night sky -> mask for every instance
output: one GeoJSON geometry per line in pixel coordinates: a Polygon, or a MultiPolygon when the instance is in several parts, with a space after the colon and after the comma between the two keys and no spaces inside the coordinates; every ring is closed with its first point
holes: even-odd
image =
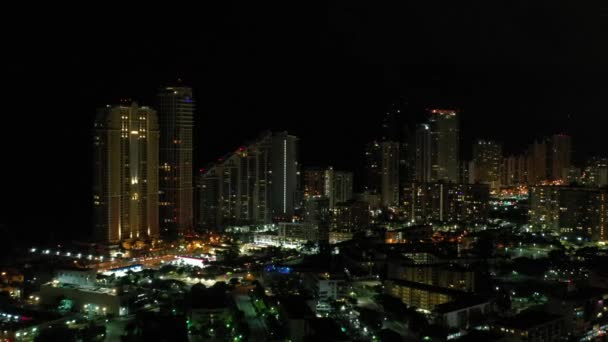
{"type": "Polygon", "coordinates": [[[152,106],[157,88],[178,78],[193,87],[197,103],[197,142],[195,158],[200,167],[258,135],[264,129],[286,129],[301,137],[301,159],[305,166],[333,165],[338,168],[358,170],[361,166],[364,143],[378,135],[383,113],[398,96],[406,97],[412,108],[406,121],[417,122],[424,120],[423,108],[437,106],[461,109],[463,156],[470,155],[470,143],[477,138],[491,138],[503,142],[508,152],[520,152],[535,138],[556,133],[572,134],[577,161],[590,154],[608,154],[606,115],[608,88],[606,29],[606,12],[575,2],[565,6],[553,1],[503,1],[499,4],[446,8],[440,2],[428,1],[390,6],[368,1],[340,1],[321,5],[248,1],[238,4],[219,2],[199,8],[164,9],[161,15],[135,14],[112,10],[102,16],[92,12],[79,15],[32,17],[26,14],[20,24],[5,30],[3,80],[8,90],[3,91],[3,129],[0,138],[3,154],[0,223],[11,227],[33,229],[45,238],[52,231],[58,237],[84,237],[90,232],[91,128],[96,107],[127,97],[152,106]]]}

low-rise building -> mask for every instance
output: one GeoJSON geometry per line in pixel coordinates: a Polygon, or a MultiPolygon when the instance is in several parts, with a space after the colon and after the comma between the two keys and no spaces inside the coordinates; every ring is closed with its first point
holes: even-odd
{"type": "Polygon", "coordinates": [[[433,229],[431,225],[415,225],[417,226],[405,227],[406,228],[387,230],[385,233],[385,241],[390,244],[395,243],[405,243],[415,241],[426,240],[431,238],[433,234],[433,229]]]}
{"type": "Polygon", "coordinates": [[[433,317],[434,323],[449,329],[453,328],[466,329],[478,325],[482,321],[484,316],[491,312],[491,302],[485,298],[473,296],[434,306],[433,317]]]}
{"type": "Polygon", "coordinates": [[[60,283],[66,284],[70,284],[82,286],[91,286],[95,284],[97,278],[97,274],[96,270],[92,269],[87,269],[76,268],[72,269],[61,269],[57,271],[55,275],[55,279],[60,283]]]}
{"type": "Polygon", "coordinates": [[[64,318],[57,314],[49,312],[44,312],[15,307],[3,306],[0,310],[0,341],[34,341],[41,331],[46,328],[51,324],[56,323],[60,323],[64,324],[64,318]]]}
{"type": "Polygon", "coordinates": [[[474,270],[454,263],[449,263],[445,260],[441,260],[429,253],[411,253],[404,254],[399,258],[390,258],[387,269],[387,279],[396,279],[414,282],[446,288],[470,292],[474,292],[476,279],[474,270]]]}
{"type": "Polygon", "coordinates": [[[431,285],[401,280],[387,280],[384,284],[386,293],[400,300],[406,305],[411,306],[430,312],[438,305],[450,302],[465,295],[462,291],[453,290],[431,285]]]}
{"type": "Polygon", "coordinates": [[[41,304],[50,306],[56,305],[61,298],[65,298],[71,300],[75,308],[85,312],[100,314],[125,315],[129,313],[128,301],[133,295],[129,293],[121,293],[115,289],[92,286],[81,286],[74,284],[65,284],[54,282],[41,285],[40,291],[40,298],[41,304]]]}
{"type": "Polygon", "coordinates": [[[530,223],[533,229],[539,231],[547,231],[559,234],[571,234],[591,238],[595,240],[608,240],[608,193],[606,189],[563,186],[544,185],[530,188],[530,223]]]}
{"type": "Polygon", "coordinates": [[[329,303],[344,297],[345,295],[345,280],[343,275],[326,273],[312,272],[306,272],[301,275],[304,288],[308,290],[314,297],[317,301],[317,311],[324,311],[329,309],[329,303]]]}
{"type": "Polygon", "coordinates": [[[528,310],[511,317],[503,318],[495,322],[490,325],[492,331],[510,336],[512,340],[518,341],[541,342],[556,342],[561,340],[565,333],[563,317],[556,315],[539,311],[528,310]]]}
{"type": "Polygon", "coordinates": [[[544,310],[547,312],[562,316],[564,319],[564,326],[566,331],[570,332],[576,336],[582,336],[592,329],[594,325],[605,325],[607,321],[603,316],[608,308],[608,290],[596,288],[581,288],[559,294],[554,294],[550,295],[544,310]]]}
{"type": "Polygon", "coordinates": [[[291,240],[312,241],[316,242],[319,238],[318,229],[315,225],[307,222],[303,223],[281,222],[279,225],[278,236],[286,240],[291,240]]]}

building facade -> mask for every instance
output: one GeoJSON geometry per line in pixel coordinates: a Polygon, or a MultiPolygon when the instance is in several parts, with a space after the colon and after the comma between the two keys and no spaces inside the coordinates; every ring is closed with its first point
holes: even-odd
{"type": "Polygon", "coordinates": [[[266,224],[276,220],[290,219],[294,214],[298,183],[297,138],[284,132],[273,133],[268,132],[262,135],[257,140],[226,155],[204,169],[200,177],[200,225],[208,227],[215,227],[236,224],[266,224]]]}
{"type": "Polygon", "coordinates": [[[387,141],[381,143],[382,154],[381,171],[381,191],[382,205],[386,207],[395,206],[399,205],[400,191],[400,180],[399,175],[400,167],[399,163],[400,159],[399,144],[398,142],[391,142],[387,141]]]}
{"type": "Polygon", "coordinates": [[[382,169],[383,149],[380,143],[376,141],[374,141],[367,144],[365,148],[365,165],[366,191],[372,194],[380,194],[382,186],[382,169]]]}
{"type": "Polygon", "coordinates": [[[474,144],[473,151],[474,173],[474,183],[481,183],[490,185],[490,187],[494,189],[500,187],[500,173],[502,158],[502,146],[496,142],[484,140],[479,140],[474,144]]]}
{"type": "Polygon", "coordinates": [[[439,182],[437,183],[412,183],[405,189],[404,194],[405,212],[410,221],[421,224],[434,222],[443,223],[472,222],[483,222],[488,219],[489,211],[489,186],[486,184],[465,184],[445,183],[439,182]]]}
{"type": "Polygon", "coordinates": [[[94,125],[94,185],[93,194],[94,216],[94,236],[97,241],[114,243],[127,239],[156,238],[159,234],[158,205],[158,184],[159,132],[156,112],[150,108],[133,103],[114,106],[108,106],[99,110],[94,125]]]}
{"type": "Polygon", "coordinates": [[[550,171],[551,169],[551,180],[565,182],[568,178],[568,170],[571,166],[572,150],[572,140],[570,136],[562,134],[552,135],[551,142],[551,148],[549,156],[551,161],[550,171]]]}
{"type": "Polygon", "coordinates": [[[563,186],[535,186],[530,188],[530,223],[533,229],[540,231],[547,231],[559,234],[571,234],[584,237],[589,237],[594,240],[606,240],[608,236],[608,212],[607,193],[606,189],[563,186]]]}
{"type": "Polygon", "coordinates": [[[433,109],[429,111],[430,116],[429,123],[431,134],[431,155],[432,161],[431,165],[432,169],[431,177],[433,181],[459,182],[460,176],[460,148],[459,119],[456,111],[443,109],[433,109]]]}
{"type": "Polygon", "coordinates": [[[169,236],[179,236],[191,230],[194,222],[193,207],[193,131],[195,102],[192,96],[192,89],[188,87],[163,87],[158,94],[158,116],[160,129],[159,190],[159,222],[162,234],[169,236]]]}
{"type": "Polygon", "coordinates": [[[417,127],[415,135],[415,179],[417,183],[430,182],[432,179],[432,157],[431,146],[432,138],[429,124],[422,124],[417,127]]]}
{"type": "Polygon", "coordinates": [[[588,160],[585,168],[581,176],[582,183],[587,186],[599,187],[603,187],[608,186],[608,158],[597,157],[593,157],[588,160]]]}
{"type": "Polygon", "coordinates": [[[308,168],[303,171],[303,184],[304,198],[316,196],[320,196],[325,194],[325,170],[321,168],[308,168]]]}
{"type": "Polygon", "coordinates": [[[353,198],[353,176],[352,172],[339,171],[335,170],[331,166],[325,169],[319,168],[308,169],[303,172],[304,184],[304,199],[319,196],[324,196],[328,198],[330,207],[332,209],[339,203],[345,202],[353,198]]]}

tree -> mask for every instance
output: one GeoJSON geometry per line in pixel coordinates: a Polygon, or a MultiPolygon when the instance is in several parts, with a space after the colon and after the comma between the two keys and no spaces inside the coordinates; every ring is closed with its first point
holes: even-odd
{"type": "Polygon", "coordinates": [[[307,242],[303,244],[301,249],[302,251],[303,252],[308,253],[312,252],[315,248],[316,247],[316,243],[312,241],[307,241],[307,242]]]}
{"type": "Polygon", "coordinates": [[[105,325],[98,326],[94,324],[89,324],[89,325],[82,333],[85,341],[101,341],[105,340],[106,329],[105,325]]]}
{"type": "Polygon", "coordinates": [[[51,329],[45,329],[41,330],[40,334],[33,340],[36,342],[45,342],[64,341],[66,342],[77,341],[76,331],[65,327],[55,327],[51,329]]]}
{"type": "Polygon", "coordinates": [[[493,241],[490,236],[485,234],[479,236],[474,244],[473,248],[473,252],[480,257],[486,259],[492,257],[494,252],[494,245],[493,241]]]}
{"type": "Polygon", "coordinates": [[[568,257],[563,249],[553,249],[548,253],[548,257],[551,262],[555,265],[560,264],[568,260],[568,257]]]}
{"type": "Polygon", "coordinates": [[[376,303],[382,306],[385,312],[389,314],[394,318],[401,320],[405,320],[407,317],[407,313],[408,309],[406,304],[405,304],[400,300],[390,296],[386,294],[381,294],[376,296],[376,303]]]}

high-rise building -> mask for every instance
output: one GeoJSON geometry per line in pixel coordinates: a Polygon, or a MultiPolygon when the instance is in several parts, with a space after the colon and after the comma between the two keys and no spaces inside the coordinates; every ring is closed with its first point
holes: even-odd
{"type": "Polygon", "coordinates": [[[329,200],[330,209],[334,208],[336,204],[350,200],[353,196],[353,176],[352,172],[337,171],[330,167],[325,172],[325,177],[324,194],[329,200]]]}
{"type": "Polygon", "coordinates": [[[159,187],[160,191],[159,200],[159,215],[161,231],[164,236],[178,236],[190,231],[193,227],[193,121],[195,105],[191,88],[180,86],[169,86],[161,89],[158,94],[158,113],[160,128],[160,154],[159,187]]]}
{"type": "Polygon", "coordinates": [[[518,156],[518,166],[517,164],[518,175],[517,179],[519,180],[519,184],[529,184],[529,172],[527,168],[527,159],[525,154],[523,154],[518,156]]]}
{"type": "Polygon", "coordinates": [[[380,143],[376,141],[374,141],[367,144],[365,150],[365,160],[366,182],[366,191],[372,194],[380,194],[382,186],[382,160],[383,156],[382,151],[382,147],[380,143]]]}
{"type": "Polygon", "coordinates": [[[459,180],[460,154],[460,149],[459,120],[456,111],[452,110],[438,109],[431,109],[430,114],[429,123],[431,134],[432,175],[431,177],[433,181],[447,181],[457,183],[459,180]]]}
{"type": "Polygon", "coordinates": [[[563,186],[535,186],[530,188],[530,223],[533,229],[540,231],[548,231],[559,234],[571,234],[579,236],[590,237],[595,240],[608,240],[608,196],[606,189],[563,186]]]}
{"type": "Polygon", "coordinates": [[[332,209],[336,204],[345,202],[351,200],[353,197],[353,172],[338,171],[334,171],[333,193],[331,199],[333,199],[332,209]]]}
{"type": "Polygon", "coordinates": [[[502,159],[503,165],[501,169],[501,175],[500,179],[501,185],[508,186],[516,186],[523,185],[527,184],[526,156],[522,155],[516,156],[510,156],[502,159]]]}
{"type": "Polygon", "coordinates": [[[251,223],[262,224],[269,223],[273,220],[291,219],[294,213],[295,201],[297,195],[298,173],[299,168],[297,156],[297,138],[284,132],[272,133],[268,132],[252,143],[239,148],[234,152],[228,154],[206,168],[201,176],[200,215],[201,225],[214,228],[220,226],[231,224],[251,223]]]}
{"type": "Polygon", "coordinates": [[[322,253],[328,252],[329,246],[329,236],[331,220],[331,214],[329,206],[329,199],[323,196],[318,196],[307,198],[304,206],[305,210],[304,218],[306,223],[313,225],[317,227],[319,248],[322,253]]]}
{"type": "Polygon", "coordinates": [[[527,158],[528,184],[537,184],[544,181],[548,180],[548,175],[547,168],[548,164],[547,157],[548,150],[546,141],[538,141],[540,142],[535,142],[529,147],[527,158]]]}
{"type": "Polygon", "coordinates": [[[381,186],[382,206],[395,206],[399,205],[400,185],[400,180],[399,175],[400,167],[399,160],[400,162],[399,143],[397,142],[386,141],[381,143],[382,154],[381,169],[381,186]]]}
{"type": "Polygon", "coordinates": [[[572,144],[571,137],[563,134],[553,135],[551,142],[551,150],[549,156],[551,163],[550,169],[551,171],[551,180],[565,182],[568,177],[568,171],[571,165],[572,151],[572,144]]]}
{"type": "Polygon", "coordinates": [[[325,192],[325,170],[320,168],[309,168],[304,170],[303,174],[304,192],[304,197],[306,198],[314,196],[322,196],[325,192]]]}
{"type": "Polygon", "coordinates": [[[369,227],[371,220],[370,207],[369,203],[361,201],[351,200],[346,202],[338,203],[335,209],[333,219],[333,225],[334,231],[353,233],[367,229],[369,227]]]}
{"type": "Polygon", "coordinates": [[[500,176],[499,172],[501,168],[502,156],[502,146],[496,142],[483,140],[478,140],[473,147],[474,177],[474,182],[477,183],[489,184],[493,188],[498,188],[500,184],[500,176]]]}
{"type": "Polygon", "coordinates": [[[290,135],[286,132],[278,132],[272,134],[271,165],[271,205],[273,218],[290,220],[294,213],[297,192],[299,164],[298,163],[298,152],[297,148],[298,140],[295,136],[290,135]]]}
{"type": "Polygon", "coordinates": [[[387,141],[404,142],[406,139],[406,132],[407,122],[411,119],[412,115],[407,115],[411,108],[405,98],[401,97],[391,103],[387,111],[384,115],[382,123],[382,132],[381,141],[387,141]]]}
{"type": "Polygon", "coordinates": [[[398,170],[399,178],[400,188],[414,181],[416,176],[415,154],[415,134],[409,130],[413,115],[410,115],[411,109],[404,97],[400,97],[392,102],[384,116],[382,124],[382,130],[381,143],[390,142],[399,144],[399,154],[398,158],[399,172],[398,170]]]}
{"type": "Polygon", "coordinates": [[[608,158],[594,157],[588,160],[582,176],[582,181],[584,185],[598,187],[603,187],[608,185],[608,158]]]}
{"type": "Polygon", "coordinates": [[[330,208],[333,209],[337,203],[345,202],[353,198],[353,176],[352,172],[348,172],[335,170],[331,166],[325,169],[317,168],[308,169],[304,171],[304,188],[305,198],[317,196],[324,196],[328,198],[330,208]]]}
{"type": "Polygon", "coordinates": [[[486,184],[462,184],[438,182],[432,183],[414,183],[409,186],[404,194],[405,212],[410,221],[422,224],[436,222],[445,223],[468,222],[483,222],[488,218],[489,210],[489,186],[486,184]]]}
{"type": "Polygon", "coordinates": [[[566,171],[567,171],[566,176],[567,174],[567,177],[564,183],[567,185],[577,185],[582,184],[581,179],[582,181],[582,169],[574,166],[570,166],[566,171]]]}
{"type": "Polygon", "coordinates": [[[122,240],[132,239],[154,238],[159,236],[158,203],[158,178],[159,132],[156,112],[150,108],[132,103],[106,107],[98,110],[94,126],[94,185],[93,194],[94,216],[94,235],[96,240],[108,243],[116,243],[122,240]]]}
{"type": "Polygon", "coordinates": [[[415,178],[417,182],[430,182],[432,179],[432,154],[431,150],[432,142],[432,137],[429,124],[422,124],[417,127],[415,135],[415,166],[416,164],[415,173],[416,177],[415,178]]]}

